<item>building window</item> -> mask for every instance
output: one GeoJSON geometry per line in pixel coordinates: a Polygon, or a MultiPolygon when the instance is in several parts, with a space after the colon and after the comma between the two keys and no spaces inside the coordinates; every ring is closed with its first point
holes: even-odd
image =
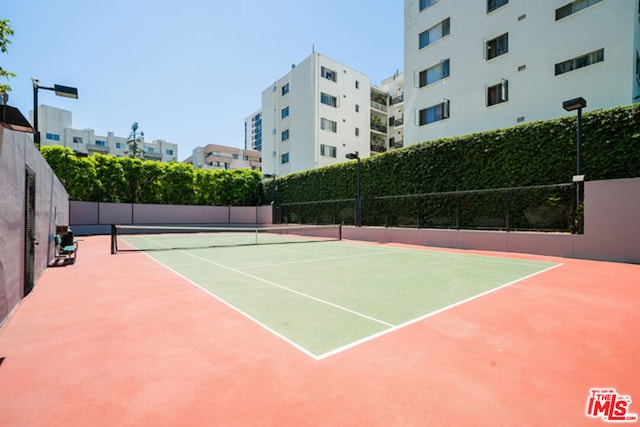
{"type": "Polygon", "coordinates": [[[289,105],[281,110],[281,118],[283,119],[289,116],[289,105]]]}
{"type": "Polygon", "coordinates": [[[487,13],[489,13],[507,4],[508,4],[508,0],[487,0],[487,13]]]}
{"type": "Polygon", "coordinates": [[[599,49],[599,50],[559,63],[555,64],[555,75],[560,75],[581,68],[604,61],[604,49],[599,49]]]}
{"type": "Polygon", "coordinates": [[[358,89],[359,89],[359,82],[357,79],[355,82],[355,88],[358,89]]]}
{"type": "Polygon", "coordinates": [[[321,77],[330,80],[334,82],[337,82],[337,72],[333,71],[323,66],[321,68],[321,77]]]}
{"type": "Polygon", "coordinates": [[[418,78],[418,87],[423,87],[430,84],[450,76],[450,61],[451,60],[447,59],[442,61],[438,64],[420,72],[418,78]]]}
{"type": "Polygon", "coordinates": [[[323,144],[320,145],[321,156],[337,158],[337,149],[336,147],[323,144]]]}
{"type": "MultiPolygon", "coordinates": [[[[83,138],[81,137],[74,136],[73,139],[73,143],[79,144],[83,144],[83,138]]],[[[96,141],[96,145],[97,143],[99,141],[96,141]]],[[[105,145],[106,147],[106,143],[105,141],[105,145]]]]}
{"type": "Polygon", "coordinates": [[[556,21],[560,20],[564,18],[596,4],[601,2],[603,0],[576,0],[564,6],[559,8],[555,10],[556,16],[556,21]]]}
{"type": "Polygon", "coordinates": [[[419,11],[421,11],[433,5],[439,1],[440,0],[420,0],[419,3],[419,11]]]}
{"type": "Polygon", "coordinates": [[[419,48],[421,49],[450,34],[450,18],[447,18],[435,26],[419,34],[419,48]]]}
{"type": "Polygon", "coordinates": [[[355,104],[355,112],[358,113],[359,113],[360,109],[358,104],[355,104]]]}
{"type": "Polygon", "coordinates": [[[46,133],[46,139],[56,141],[60,141],[60,135],[51,133],[46,133]]]}
{"type": "Polygon", "coordinates": [[[234,160],[238,160],[239,158],[239,154],[235,153],[233,155],[232,153],[232,157],[234,160]]]}
{"type": "Polygon", "coordinates": [[[504,54],[508,53],[508,32],[502,35],[490,40],[486,42],[485,55],[485,59],[489,60],[504,54]]]}
{"type": "Polygon", "coordinates": [[[358,137],[360,133],[359,130],[359,129],[357,126],[355,129],[355,136],[358,137]]]}
{"type": "Polygon", "coordinates": [[[337,107],[337,98],[334,96],[332,96],[323,92],[321,92],[321,103],[327,105],[334,107],[337,107]]]}
{"type": "Polygon", "coordinates": [[[336,133],[337,131],[337,122],[333,121],[323,118],[321,118],[321,129],[336,133]]]}
{"type": "Polygon", "coordinates": [[[285,129],[287,130],[282,131],[281,136],[281,141],[285,141],[289,139],[289,129],[285,129]]]}
{"type": "Polygon", "coordinates": [[[281,156],[281,162],[282,164],[289,163],[289,153],[287,152],[288,153],[283,153],[281,156]]]}
{"type": "Polygon", "coordinates": [[[503,79],[501,83],[493,86],[487,87],[486,94],[486,105],[489,106],[495,105],[504,102],[508,101],[508,81],[503,79]]]}
{"type": "Polygon", "coordinates": [[[125,144],[120,142],[116,142],[116,149],[123,149],[125,148],[125,144]]]}
{"type": "Polygon", "coordinates": [[[243,155],[243,159],[244,161],[248,161],[249,159],[250,158],[246,155],[243,155]]]}
{"type": "Polygon", "coordinates": [[[418,125],[421,126],[425,125],[449,118],[449,114],[450,102],[446,98],[443,102],[427,108],[418,111],[418,125]]]}
{"type": "Polygon", "coordinates": [[[282,94],[283,96],[287,94],[288,92],[289,94],[289,83],[286,83],[282,88],[282,94]]]}
{"type": "Polygon", "coordinates": [[[105,147],[106,147],[106,141],[98,140],[96,140],[95,143],[96,146],[105,147]]]}
{"type": "Polygon", "coordinates": [[[171,156],[173,156],[174,152],[172,149],[166,149],[165,154],[171,156]]]}

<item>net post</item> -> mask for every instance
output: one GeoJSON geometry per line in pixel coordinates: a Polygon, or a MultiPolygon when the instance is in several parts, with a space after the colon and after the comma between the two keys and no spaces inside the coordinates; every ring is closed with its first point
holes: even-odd
{"type": "Polygon", "coordinates": [[[342,223],[338,224],[338,240],[342,240],[342,224],[340,224],[342,223]]]}
{"type": "Polygon", "coordinates": [[[110,235],[111,239],[111,255],[116,254],[117,250],[117,246],[116,242],[117,238],[116,232],[117,233],[115,224],[111,224],[111,231],[110,235]]]}

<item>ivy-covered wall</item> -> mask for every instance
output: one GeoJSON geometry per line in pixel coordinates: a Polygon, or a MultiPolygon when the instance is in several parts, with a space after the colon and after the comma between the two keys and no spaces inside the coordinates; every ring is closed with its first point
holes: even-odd
{"type": "MultiPolygon", "coordinates": [[[[399,195],[568,183],[576,172],[576,114],[554,120],[535,122],[514,127],[452,138],[429,141],[361,160],[361,194],[363,199],[379,196],[399,195]]],[[[640,177],[640,103],[613,109],[583,114],[583,172],[588,181],[640,177]]],[[[272,201],[275,194],[277,204],[298,202],[354,198],[356,191],[356,160],[345,163],[280,177],[265,183],[265,200],[272,201]]]]}

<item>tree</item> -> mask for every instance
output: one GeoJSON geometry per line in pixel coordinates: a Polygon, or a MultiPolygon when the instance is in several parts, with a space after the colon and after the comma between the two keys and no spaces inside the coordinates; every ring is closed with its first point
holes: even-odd
{"type": "Polygon", "coordinates": [[[127,143],[129,147],[129,150],[125,151],[125,154],[132,158],[144,159],[143,138],[145,134],[141,131],[138,136],[137,132],[139,127],[138,122],[134,122],[131,126],[131,132],[127,143]]]}
{"type": "MultiPolygon", "coordinates": [[[[9,36],[13,36],[14,32],[10,26],[10,22],[7,18],[0,21],[0,52],[5,53],[8,51],[8,45],[12,42],[9,40],[9,36]]],[[[16,74],[5,70],[0,66],[0,79],[8,79],[16,76],[16,74]]],[[[5,94],[11,90],[10,85],[6,84],[0,84],[0,94],[5,94]]]]}

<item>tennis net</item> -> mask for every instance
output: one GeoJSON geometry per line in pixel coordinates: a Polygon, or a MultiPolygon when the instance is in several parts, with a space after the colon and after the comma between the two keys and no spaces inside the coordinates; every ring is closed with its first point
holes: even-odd
{"type": "Polygon", "coordinates": [[[341,225],[318,225],[304,226],[294,225],[283,227],[214,227],[187,225],[111,225],[111,254],[126,251],[156,251],[198,249],[253,245],[261,245],[295,243],[341,240],[342,236],[341,225]]]}

